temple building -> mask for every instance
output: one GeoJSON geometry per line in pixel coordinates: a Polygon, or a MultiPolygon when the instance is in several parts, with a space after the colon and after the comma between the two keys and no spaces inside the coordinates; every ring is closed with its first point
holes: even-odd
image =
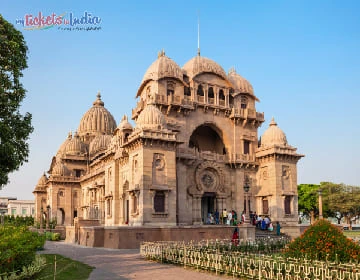
{"type": "MultiPolygon", "coordinates": [[[[83,116],[76,132],[69,134],[52,159],[49,170],[41,176],[34,190],[36,219],[44,215],[51,219],[56,217],[58,225],[74,225],[74,218],[92,221],[104,226],[167,226],[196,225],[204,223],[208,214],[217,210],[221,213],[224,209],[247,213],[251,211],[261,215],[267,215],[274,221],[278,221],[282,224],[296,224],[298,219],[297,162],[303,155],[297,153],[295,148],[289,145],[285,135],[273,118],[263,135],[258,135],[258,129],[265,122],[264,113],[256,112],[256,104],[259,100],[255,95],[252,85],[232,68],[227,74],[221,66],[212,60],[198,55],[187,62],[182,68],[162,51],[145,73],[136,93],[137,103],[131,113],[134,127],[124,114],[118,126],[113,115],[106,109],[99,92],[92,106],[83,116]]],[[[119,117],[125,112],[114,112],[119,117]]]]}

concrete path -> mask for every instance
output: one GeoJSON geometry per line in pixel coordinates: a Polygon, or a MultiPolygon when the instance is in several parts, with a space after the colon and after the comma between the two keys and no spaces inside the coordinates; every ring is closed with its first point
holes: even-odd
{"type": "Polygon", "coordinates": [[[228,277],[221,277],[217,275],[182,267],[166,264],[160,264],[155,262],[147,261],[141,258],[139,253],[139,249],[116,249],[94,248],[70,244],[63,242],[51,242],[47,241],[45,245],[45,249],[39,253],[46,254],[59,254],[95,267],[89,278],[91,280],[105,280],[128,279],[136,279],[177,280],[184,280],[201,279],[208,280],[223,279],[228,279],[228,277]]]}

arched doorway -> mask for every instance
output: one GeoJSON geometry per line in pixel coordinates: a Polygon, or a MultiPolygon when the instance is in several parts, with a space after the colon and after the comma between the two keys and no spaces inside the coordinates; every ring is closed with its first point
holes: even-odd
{"type": "Polygon", "coordinates": [[[201,211],[202,221],[205,225],[207,223],[207,219],[209,214],[214,214],[216,209],[216,193],[214,192],[205,192],[202,197],[201,202],[201,211]]]}
{"type": "Polygon", "coordinates": [[[60,208],[58,211],[57,224],[62,225],[64,225],[65,219],[65,212],[63,208],[60,208]]]}

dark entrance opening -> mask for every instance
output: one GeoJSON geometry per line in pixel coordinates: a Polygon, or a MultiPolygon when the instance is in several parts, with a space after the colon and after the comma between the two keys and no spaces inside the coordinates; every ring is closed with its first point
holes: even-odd
{"type": "Polygon", "coordinates": [[[205,192],[203,196],[202,195],[201,206],[201,210],[202,220],[204,224],[206,224],[209,213],[214,214],[216,205],[216,193],[212,192],[205,192]]]}
{"type": "Polygon", "coordinates": [[[129,222],[129,200],[126,200],[126,224],[130,223],[129,222]]]}

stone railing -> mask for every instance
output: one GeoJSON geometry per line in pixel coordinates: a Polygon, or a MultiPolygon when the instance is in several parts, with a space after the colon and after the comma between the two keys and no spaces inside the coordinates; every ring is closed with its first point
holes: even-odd
{"type": "Polygon", "coordinates": [[[180,147],[182,148],[177,148],[177,157],[182,158],[184,158],[195,159],[195,158],[207,160],[223,162],[255,162],[255,155],[245,154],[234,154],[226,155],[215,153],[208,151],[199,151],[198,149],[194,148],[188,148],[180,147]]]}

